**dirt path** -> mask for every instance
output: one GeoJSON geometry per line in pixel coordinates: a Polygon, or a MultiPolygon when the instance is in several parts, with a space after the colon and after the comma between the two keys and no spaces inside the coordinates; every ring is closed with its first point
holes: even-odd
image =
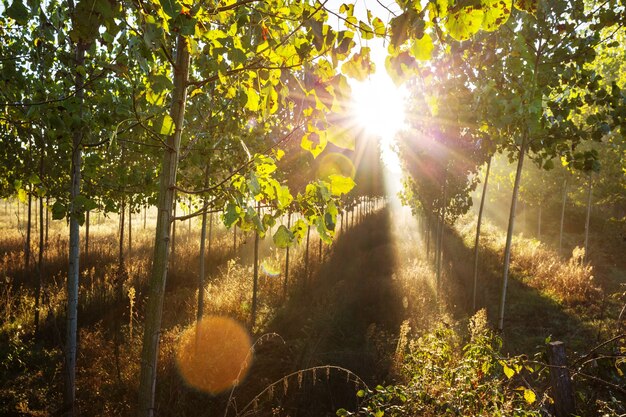
{"type": "MultiPolygon", "coordinates": [[[[306,286],[300,283],[301,287],[269,325],[267,331],[277,333],[284,341],[274,338],[258,347],[251,381],[263,382],[267,385],[272,381],[297,370],[326,365],[333,365],[349,369],[369,384],[376,384],[389,379],[388,350],[395,348],[395,338],[402,320],[402,295],[398,293],[392,278],[396,261],[387,210],[383,210],[368,217],[362,222],[340,236],[320,267],[313,273],[306,286]]],[[[301,383],[297,376],[287,381],[288,391],[285,396],[283,383],[272,401],[262,396],[259,402],[259,415],[271,415],[271,409],[280,410],[280,415],[301,416],[333,415],[340,406],[354,409],[356,402],[354,377],[333,369],[327,374],[325,369],[317,369],[314,376],[312,371],[303,373],[301,383]]]]}

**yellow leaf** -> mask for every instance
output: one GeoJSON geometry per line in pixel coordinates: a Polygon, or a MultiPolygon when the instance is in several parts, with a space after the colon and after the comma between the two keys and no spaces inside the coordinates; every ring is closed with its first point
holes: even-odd
{"type": "Polygon", "coordinates": [[[338,196],[344,194],[346,194],[352,190],[356,184],[352,178],[337,174],[332,174],[327,178],[330,180],[330,184],[331,194],[338,196]]]}
{"type": "Polygon", "coordinates": [[[174,122],[172,118],[169,114],[165,114],[160,128],[159,133],[163,135],[170,135],[174,133],[175,126],[174,122]]]}
{"type": "Polygon", "coordinates": [[[509,379],[514,376],[515,372],[514,370],[509,367],[505,364],[503,366],[503,370],[505,374],[509,379]]]}
{"type": "Polygon", "coordinates": [[[511,12],[512,4],[512,0],[481,0],[484,13],[484,19],[482,23],[482,29],[486,31],[493,31],[497,29],[509,19],[511,12]]]}
{"type": "Polygon", "coordinates": [[[259,110],[259,107],[260,97],[258,93],[255,89],[251,87],[247,89],[247,102],[245,106],[245,108],[249,109],[251,111],[255,112],[259,110]]]}
{"type": "Polygon", "coordinates": [[[480,30],[484,18],[484,14],[483,10],[470,6],[461,8],[461,9],[454,13],[449,15],[445,25],[446,28],[451,37],[459,41],[466,40],[470,38],[480,30]]]}
{"type": "Polygon", "coordinates": [[[536,396],[534,392],[533,391],[529,389],[525,389],[524,392],[524,397],[525,401],[529,404],[533,404],[536,400],[536,396]]]}
{"type": "Polygon", "coordinates": [[[432,55],[433,47],[432,37],[428,34],[424,34],[422,38],[414,40],[413,44],[411,48],[411,52],[417,60],[425,61],[430,60],[432,55]]]}

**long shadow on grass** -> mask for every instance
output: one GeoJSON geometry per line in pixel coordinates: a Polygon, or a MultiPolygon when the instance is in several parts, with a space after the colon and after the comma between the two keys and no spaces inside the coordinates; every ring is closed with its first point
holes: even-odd
{"type": "MultiPolygon", "coordinates": [[[[505,350],[512,353],[533,353],[538,345],[542,345],[548,336],[552,336],[552,340],[563,340],[569,349],[587,348],[594,337],[593,330],[584,324],[571,312],[566,310],[553,299],[524,283],[519,271],[512,270],[509,279],[506,303],[503,341],[505,350]]],[[[448,289],[449,303],[453,308],[458,319],[471,315],[473,283],[473,247],[467,247],[461,236],[453,229],[448,229],[444,241],[444,269],[446,273],[445,285],[448,289]]],[[[477,301],[477,308],[486,308],[490,322],[496,325],[499,308],[499,302],[501,290],[503,254],[482,248],[480,255],[481,263],[479,274],[477,301]]]]}
{"type": "MultiPolygon", "coordinates": [[[[393,243],[389,233],[388,211],[382,210],[342,234],[335,243],[325,262],[315,271],[305,288],[301,286],[268,326],[269,331],[278,333],[284,341],[274,340],[259,346],[248,386],[239,388],[239,398],[250,398],[270,383],[293,371],[324,365],[334,365],[349,369],[368,383],[387,380],[390,365],[382,354],[383,345],[393,341],[402,320],[402,299],[393,286],[392,277],[395,266],[393,243]]],[[[318,369],[297,375],[278,385],[271,394],[267,392],[259,398],[259,415],[272,415],[272,409],[279,410],[279,415],[302,416],[314,416],[333,415],[341,407],[352,409],[356,407],[356,390],[355,377],[337,369],[318,369]]]]}

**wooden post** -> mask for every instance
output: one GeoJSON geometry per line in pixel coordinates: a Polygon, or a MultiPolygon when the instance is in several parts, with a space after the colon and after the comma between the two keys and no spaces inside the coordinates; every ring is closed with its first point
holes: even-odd
{"type": "Polygon", "coordinates": [[[567,362],[564,343],[559,341],[549,343],[548,347],[549,363],[551,365],[550,374],[552,392],[555,404],[556,417],[569,417],[573,415],[575,411],[575,399],[568,368],[567,367],[567,362]]]}

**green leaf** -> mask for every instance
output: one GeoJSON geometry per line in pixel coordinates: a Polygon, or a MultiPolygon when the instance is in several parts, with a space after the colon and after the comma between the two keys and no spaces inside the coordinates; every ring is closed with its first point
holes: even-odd
{"type": "Polygon", "coordinates": [[[51,212],[52,210],[52,216],[54,220],[59,220],[63,219],[66,215],[67,211],[67,207],[59,201],[55,201],[55,202],[52,207],[51,212]]]}
{"type": "Polygon", "coordinates": [[[14,0],[10,7],[6,11],[6,16],[7,16],[13,19],[20,25],[24,25],[27,23],[29,15],[29,11],[27,7],[23,4],[22,0],[14,0]]]}
{"type": "Polygon", "coordinates": [[[356,184],[352,178],[337,174],[331,174],[328,178],[330,182],[330,188],[332,194],[338,196],[344,194],[346,194],[352,190],[356,184]]]}
{"type": "Polygon", "coordinates": [[[273,236],[273,240],[275,245],[280,248],[288,248],[295,239],[295,236],[293,232],[291,232],[288,228],[281,224],[276,231],[273,236]]]}
{"type": "Polygon", "coordinates": [[[471,6],[462,8],[454,13],[449,15],[447,20],[445,26],[450,36],[456,40],[460,41],[469,39],[480,30],[484,19],[484,13],[481,9],[471,6]]]}
{"type": "Polygon", "coordinates": [[[239,209],[235,204],[231,203],[229,203],[224,213],[224,223],[226,227],[230,227],[238,221],[240,217],[240,213],[239,209]]]}
{"type": "Polygon", "coordinates": [[[536,400],[536,395],[533,391],[529,389],[525,389],[523,394],[525,401],[529,404],[533,404],[536,400]]]}

